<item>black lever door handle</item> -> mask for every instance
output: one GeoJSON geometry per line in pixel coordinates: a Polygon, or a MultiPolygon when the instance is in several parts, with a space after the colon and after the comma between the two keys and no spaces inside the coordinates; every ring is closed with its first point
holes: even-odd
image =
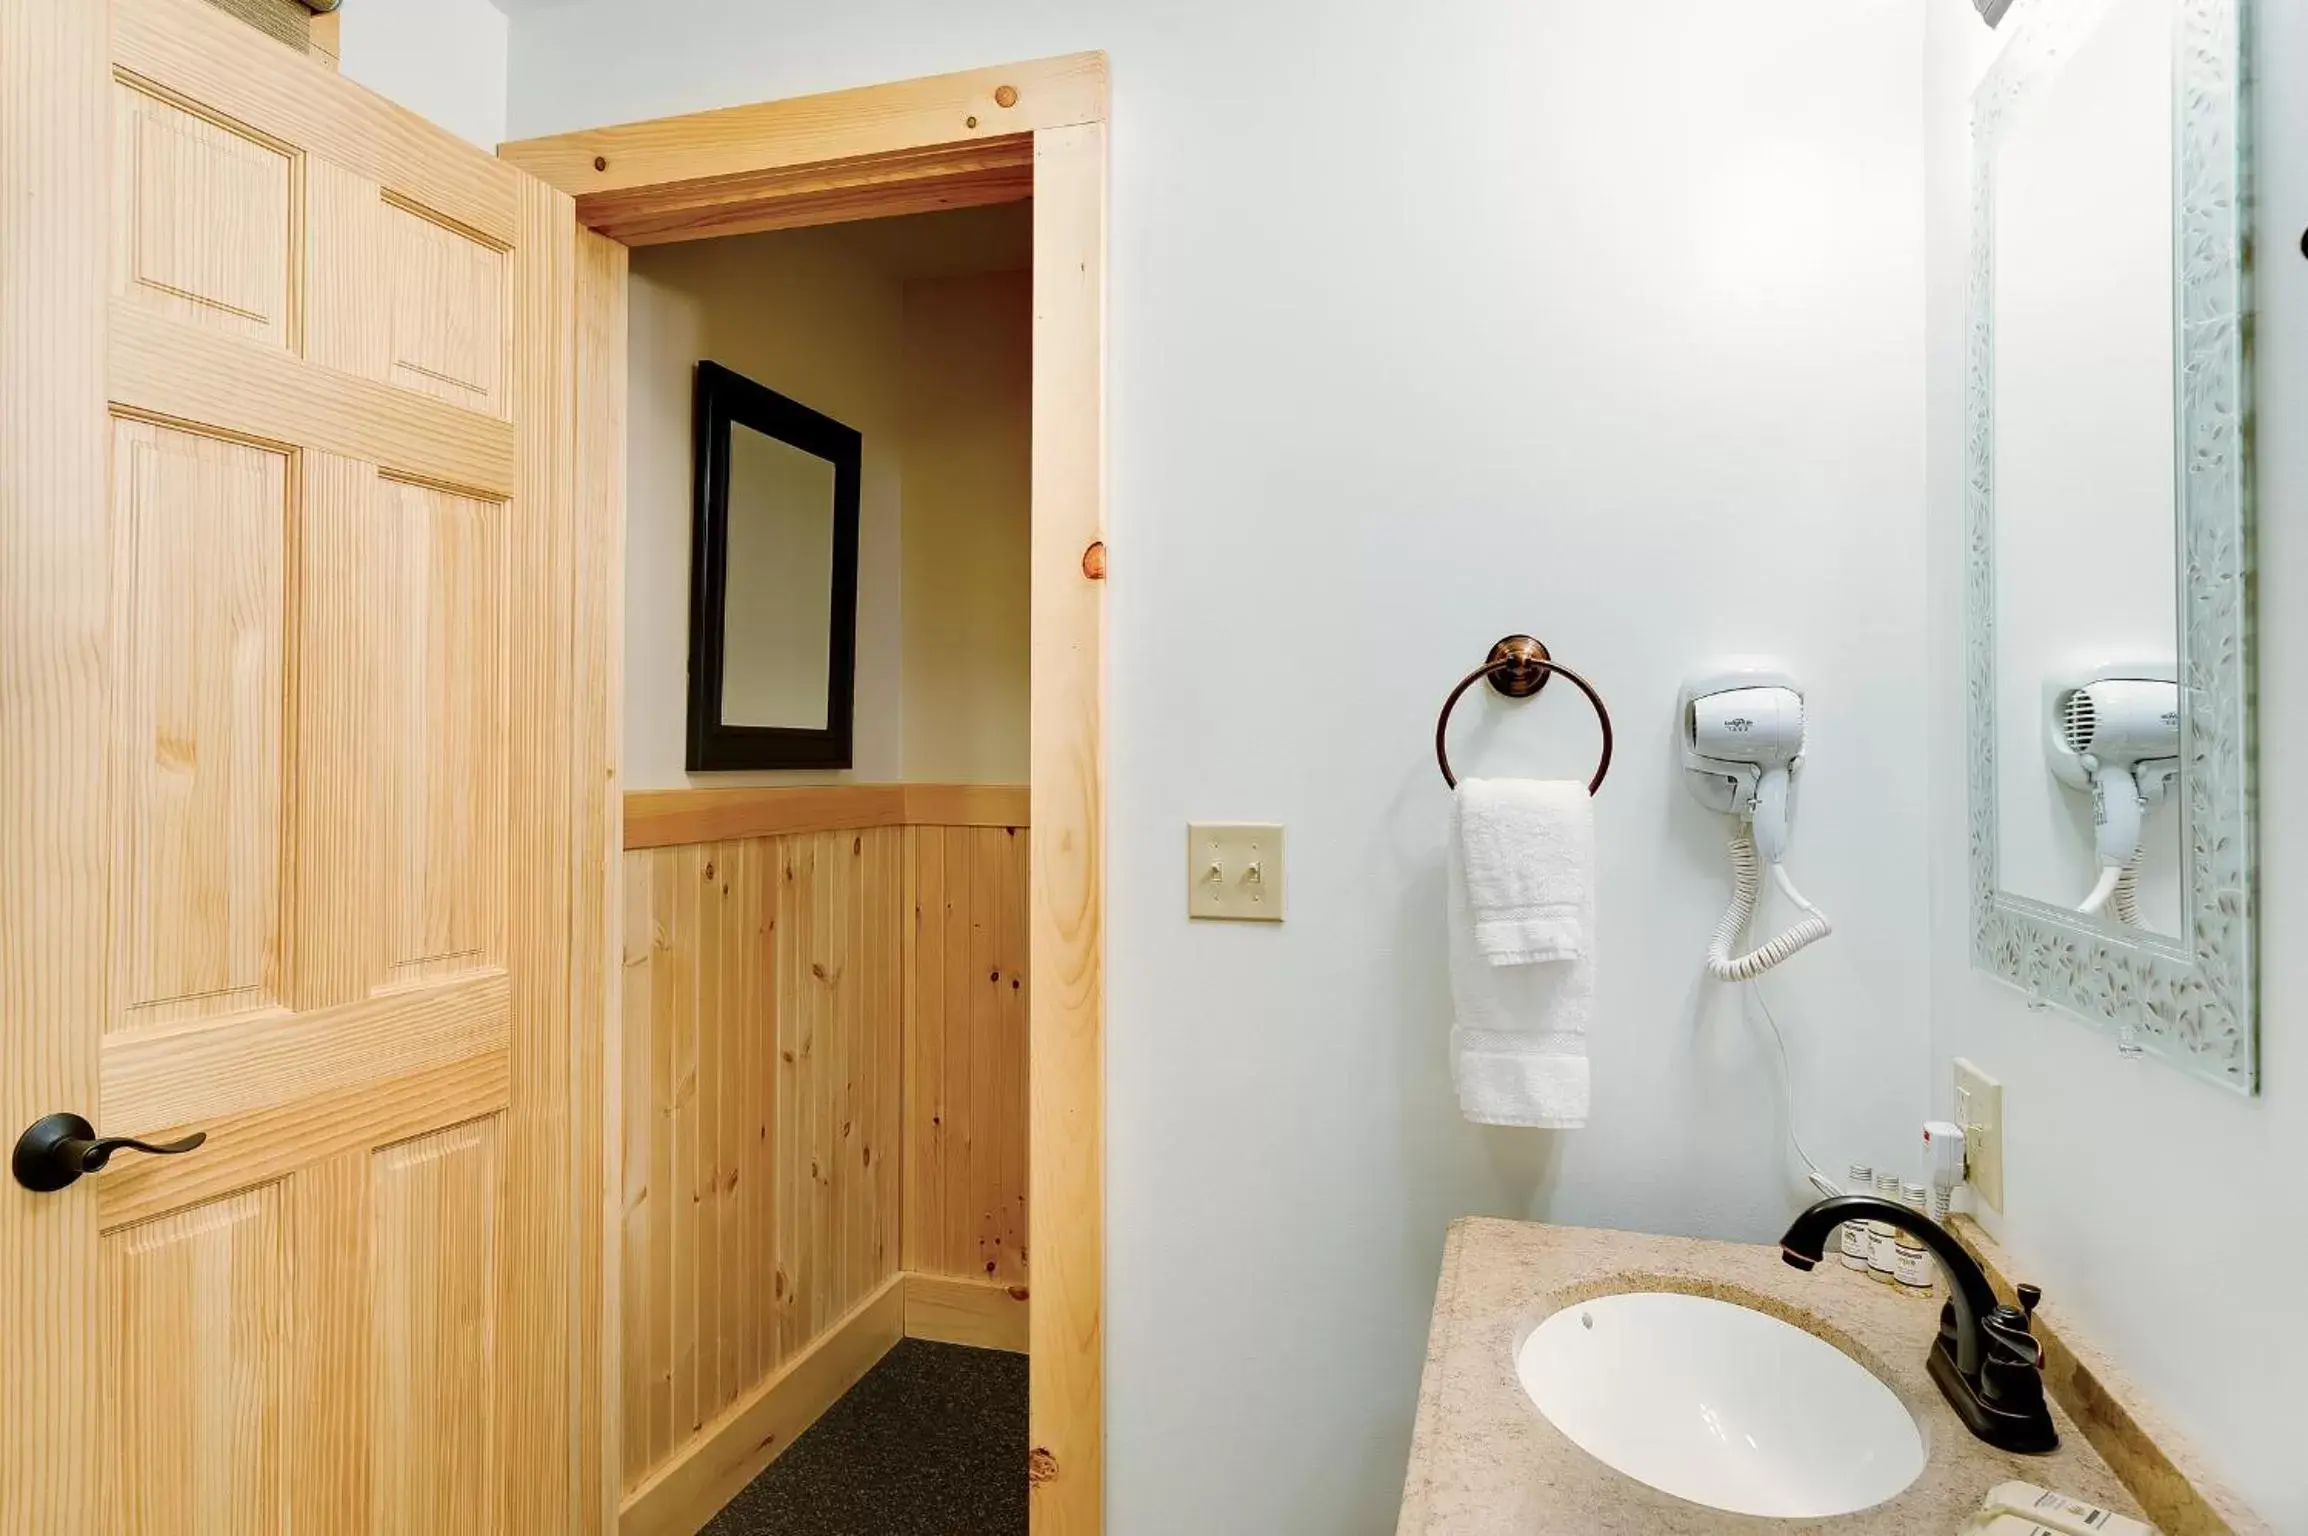
{"type": "Polygon", "coordinates": [[[206,1133],[197,1131],[175,1142],[157,1144],[130,1137],[99,1138],[90,1122],[75,1113],[55,1113],[34,1122],[17,1141],[12,1158],[12,1172],[19,1185],[36,1192],[50,1192],[68,1187],[84,1174],[102,1171],[115,1152],[125,1149],[156,1155],[176,1155],[191,1152],[205,1143],[206,1133]]]}

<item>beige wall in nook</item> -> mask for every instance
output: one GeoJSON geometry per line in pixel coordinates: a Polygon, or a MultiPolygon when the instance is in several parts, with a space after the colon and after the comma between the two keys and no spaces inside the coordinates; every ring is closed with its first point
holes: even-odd
{"type": "Polygon", "coordinates": [[[1031,273],[1010,271],[918,279],[904,285],[905,392],[902,442],[905,772],[909,780],[932,782],[1024,782],[1028,777],[1031,273]]]}
{"type": "MultiPolygon", "coordinates": [[[[1022,782],[1026,775],[1027,475],[1030,341],[1028,207],[1019,205],[635,249],[629,297],[628,504],[625,779],[628,789],[744,784],[925,781],[1022,782]],[[707,357],[860,431],[862,438],[854,765],[851,770],[689,774],[684,769],[690,558],[693,367],[707,357]]],[[[790,658],[822,684],[823,648],[790,658]]],[[[753,657],[745,671],[766,689],[775,668],[753,657]]]]}

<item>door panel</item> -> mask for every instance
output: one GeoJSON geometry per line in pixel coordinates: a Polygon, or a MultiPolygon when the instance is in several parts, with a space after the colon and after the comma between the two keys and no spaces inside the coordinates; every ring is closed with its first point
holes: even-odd
{"type": "Polygon", "coordinates": [[[125,418],[116,423],[114,465],[113,781],[115,870],[113,878],[114,1031],[222,1017],[277,1006],[282,972],[281,830],[284,760],[285,538],[290,519],[286,454],[125,418]]]}
{"type": "Polygon", "coordinates": [[[509,341],[506,258],[503,249],[409,205],[388,201],[382,215],[391,284],[390,317],[392,379],[396,382],[476,410],[505,415],[505,355],[509,341]]]}
{"type": "Polygon", "coordinates": [[[113,292],[164,315],[288,349],[295,271],[290,257],[293,150],[241,125],[189,110],[135,85],[116,81],[114,133],[113,292]]]}
{"type": "Polygon", "coordinates": [[[288,1315],[293,1289],[281,1184],[274,1181],[106,1235],[103,1241],[105,1435],[110,1448],[108,1530],[148,1532],[266,1532],[286,1529],[288,1462],[285,1455],[292,1339],[288,1315]]]}
{"type": "Polygon", "coordinates": [[[374,557],[362,564],[375,590],[382,650],[376,673],[387,738],[403,744],[392,756],[383,817],[392,888],[381,986],[397,986],[502,963],[501,908],[505,879],[505,759],[503,603],[505,505],[380,477],[370,518],[374,557]]]}
{"type": "Polygon", "coordinates": [[[90,462],[84,420],[14,406],[42,366],[69,380],[69,361],[0,345],[0,553],[45,552],[44,594],[7,577],[15,661],[0,663],[1,896],[39,945],[12,951],[0,1067],[30,1066],[38,1101],[7,1093],[10,1139],[39,1112],[78,1110],[109,1135],[208,1134],[188,1155],[121,1160],[59,1192],[0,1194],[0,1278],[34,1310],[0,1316],[14,1381],[0,1388],[0,1534],[562,1532],[571,1528],[571,1191],[568,1017],[572,883],[607,877],[572,862],[571,336],[574,227],[570,201],[194,0],[112,0],[107,61],[53,0],[0,0],[11,166],[35,161],[56,179],[44,209],[98,260],[59,260],[10,184],[0,278],[39,274],[61,312],[101,315],[103,331],[47,335],[103,360],[102,452],[90,462]],[[79,781],[20,733],[42,716],[85,722],[79,781]]]}
{"type": "Polygon", "coordinates": [[[371,1530],[379,1536],[431,1536],[437,1532],[497,1530],[499,1484],[495,1467],[496,1334],[500,1123],[494,1115],[377,1150],[370,1171],[371,1418],[376,1434],[374,1462],[396,1474],[375,1484],[371,1530]]]}

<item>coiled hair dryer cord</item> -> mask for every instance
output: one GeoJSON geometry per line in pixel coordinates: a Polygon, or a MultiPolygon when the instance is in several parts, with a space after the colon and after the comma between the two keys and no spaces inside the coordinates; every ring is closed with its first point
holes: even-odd
{"type": "Polygon", "coordinates": [[[1759,947],[1733,958],[1730,948],[1741,940],[1754,914],[1761,892],[1762,865],[1751,836],[1744,828],[1731,840],[1730,849],[1736,884],[1733,899],[1717,929],[1708,954],[1709,974],[1722,981],[1749,981],[1833,932],[1830,923],[1793,885],[1781,865],[1772,865],[1773,876],[1784,893],[1807,915],[1759,947]]]}

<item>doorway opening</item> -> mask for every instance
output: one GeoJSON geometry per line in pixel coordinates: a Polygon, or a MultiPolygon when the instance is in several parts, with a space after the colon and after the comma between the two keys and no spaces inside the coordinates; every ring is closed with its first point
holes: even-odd
{"type": "Polygon", "coordinates": [[[707,1531],[904,1529],[1026,1532],[1026,1369],[1029,1298],[1027,1168],[1028,597],[1031,379],[1031,205],[1012,203],[644,247],[631,253],[627,289],[625,783],[660,813],[710,802],[717,815],[689,829],[636,815],[624,840],[623,1102],[631,1122],[620,1161],[622,1491],[646,1528],[687,1527],[700,1511],[679,1469],[724,1463],[695,1497],[709,1503],[763,1458],[747,1416],[775,1410],[794,1424],[707,1531]],[[698,770],[700,720],[733,744],[840,741],[838,760],[800,769],[698,770]],[[775,408],[722,421],[715,402],[753,390],[775,408]],[[836,497],[836,465],[778,436],[838,453],[852,488],[836,497]],[[742,820],[774,806],[775,828],[742,820]],[[846,1350],[847,1367],[809,1372],[846,1350]]]}
{"type": "MultiPolygon", "coordinates": [[[[1105,73],[1102,55],[1076,56],[507,144],[502,156],[575,195],[583,268],[617,278],[580,287],[579,414],[627,438],[626,770],[612,1016],[601,1031],[597,1218],[605,1495],[625,1531],[698,1530],[829,1409],[878,1365],[919,1370],[914,1343],[1026,1351],[1030,1418],[1017,1469],[1035,1532],[1098,1530],[1102,1497],[1102,692],[1105,73]],[[770,259],[820,271],[859,315],[894,316],[895,427],[860,434],[855,735],[848,766],[721,777],[664,768],[685,705],[667,677],[667,592],[688,612],[689,552],[641,502],[643,459],[681,440],[682,414],[641,381],[709,356],[679,328],[686,289],[770,259]],[[1023,527],[1016,522],[1015,454],[991,450],[1022,387],[1026,432],[1023,527]],[[875,438],[894,443],[895,490],[877,510],[875,438]],[[872,625],[877,591],[897,611],[896,638],[872,625]]],[[[831,347],[816,376],[754,381],[839,421],[805,392],[877,412],[865,350],[831,347]]],[[[839,308],[830,287],[818,306],[774,318],[755,369],[791,366],[795,339],[839,308]]],[[[741,324],[711,348],[747,346],[741,324]]]]}

